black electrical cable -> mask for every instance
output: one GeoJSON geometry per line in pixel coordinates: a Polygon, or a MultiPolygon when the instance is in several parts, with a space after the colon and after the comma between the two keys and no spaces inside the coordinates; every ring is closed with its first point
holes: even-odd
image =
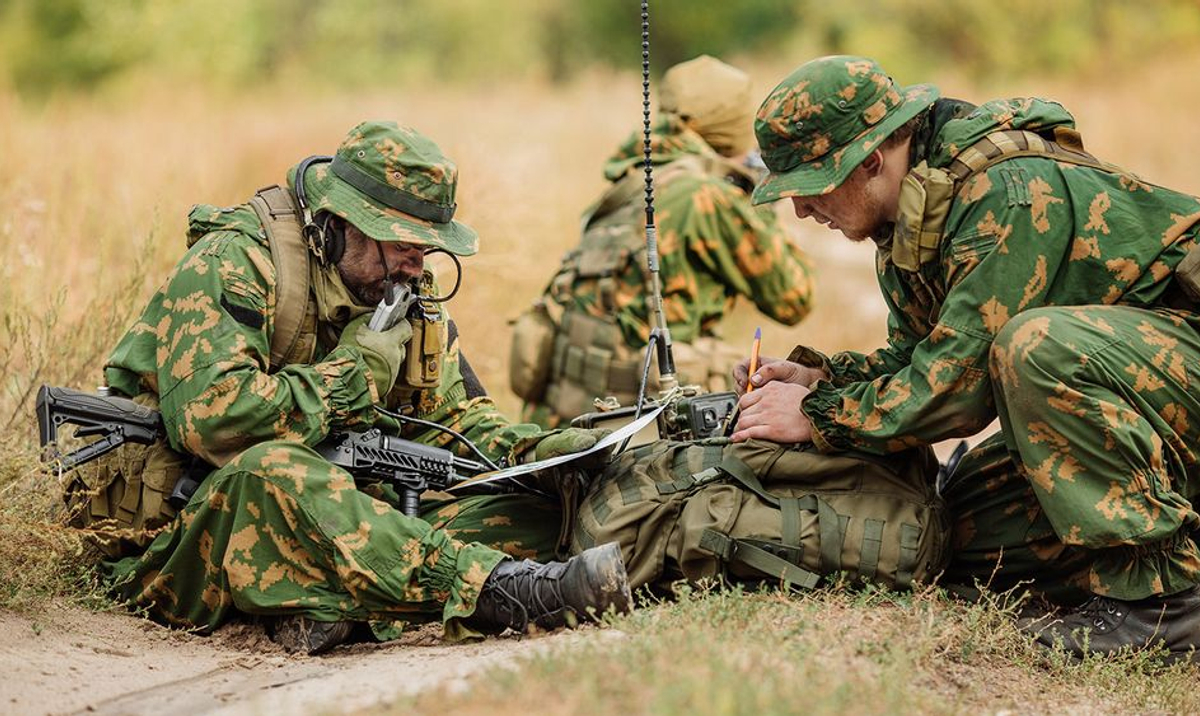
{"type": "Polygon", "coordinates": [[[400,422],[418,425],[439,431],[450,435],[467,447],[492,470],[496,471],[501,469],[498,465],[486,456],[476,445],[463,435],[451,429],[433,422],[409,416],[388,409],[375,403],[374,409],[384,415],[400,422]]]}

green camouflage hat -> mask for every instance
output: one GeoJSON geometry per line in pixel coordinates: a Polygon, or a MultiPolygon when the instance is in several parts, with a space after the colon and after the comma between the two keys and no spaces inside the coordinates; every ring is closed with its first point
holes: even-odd
{"type": "Polygon", "coordinates": [[[343,140],[331,162],[315,163],[305,172],[304,189],[313,212],[328,211],[344,218],[372,239],[379,241],[400,241],[442,249],[460,256],[472,255],[478,251],[478,235],[469,226],[453,220],[458,173],[455,163],[444,156],[435,143],[415,130],[392,122],[371,121],[359,124],[343,140]]]}
{"type": "Polygon", "coordinates": [[[813,60],[799,67],[772,91],[760,106],[755,123],[755,131],[764,161],[771,173],[753,191],[753,203],[760,204],[788,197],[825,194],[836,188],[883,140],[904,123],[933,104],[939,95],[937,88],[926,83],[899,89],[877,63],[867,58],[848,56],[829,56],[813,60]]]}

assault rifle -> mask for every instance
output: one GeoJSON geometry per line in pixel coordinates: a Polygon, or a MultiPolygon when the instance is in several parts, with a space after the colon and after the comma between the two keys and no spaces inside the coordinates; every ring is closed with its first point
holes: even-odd
{"type": "MultiPolygon", "coordinates": [[[[166,433],[158,411],[117,396],[87,393],[67,388],[43,386],[38,393],[36,404],[41,445],[52,449],[47,455],[65,471],[93,460],[127,443],[148,445],[165,438],[166,433]],[[65,455],[59,455],[55,447],[59,427],[65,424],[77,425],[76,437],[100,437],[65,455]]],[[[349,472],[356,482],[382,482],[392,485],[400,496],[402,513],[416,517],[421,493],[428,489],[443,490],[489,469],[484,463],[458,457],[449,451],[384,434],[378,428],[362,432],[337,430],[315,448],[325,459],[349,472]]],[[[211,466],[198,462],[201,471],[190,470],[178,480],[168,500],[178,509],[186,504],[211,466]]],[[[490,482],[479,487],[495,491],[502,489],[490,482]]]]}
{"type": "Polygon", "coordinates": [[[377,481],[392,485],[400,496],[402,513],[409,516],[417,517],[420,495],[427,490],[444,490],[490,469],[483,463],[459,457],[447,450],[388,435],[375,428],[364,432],[339,431],[332,434],[315,448],[325,459],[350,473],[358,481],[377,481]]]}

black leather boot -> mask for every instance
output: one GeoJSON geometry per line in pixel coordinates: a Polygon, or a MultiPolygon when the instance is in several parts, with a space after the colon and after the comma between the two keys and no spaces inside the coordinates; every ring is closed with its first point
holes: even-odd
{"type": "Polygon", "coordinates": [[[278,617],[267,625],[268,634],[273,641],[281,646],[289,653],[300,653],[312,656],[322,654],[347,641],[353,631],[354,623],[349,621],[322,622],[298,615],[278,617]]]}
{"type": "Polygon", "coordinates": [[[1093,597],[1078,610],[1055,620],[1028,623],[1023,629],[1035,634],[1037,643],[1046,648],[1060,648],[1080,659],[1086,653],[1110,653],[1125,647],[1137,649],[1164,645],[1169,652],[1166,661],[1171,662],[1192,658],[1200,664],[1200,654],[1192,657],[1193,652],[1200,652],[1200,587],[1194,587],[1186,591],[1165,597],[1155,597],[1134,601],[1126,601],[1100,596],[1093,597]]]}
{"type": "Polygon", "coordinates": [[[524,633],[532,626],[549,631],[564,626],[574,627],[581,621],[594,620],[610,608],[622,613],[632,610],[632,598],[622,557],[617,543],[609,543],[586,551],[564,562],[537,563],[530,560],[500,562],[485,581],[474,614],[466,620],[469,626],[485,633],[497,634],[508,628],[524,633]]]}

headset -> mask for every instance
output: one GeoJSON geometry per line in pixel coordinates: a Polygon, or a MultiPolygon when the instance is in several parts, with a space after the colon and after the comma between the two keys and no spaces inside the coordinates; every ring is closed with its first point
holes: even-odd
{"type": "Polygon", "coordinates": [[[307,170],[314,164],[331,162],[333,158],[327,155],[313,155],[302,160],[297,169],[294,181],[296,201],[302,217],[302,234],[309,248],[322,267],[328,267],[341,259],[345,249],[344,227],[338,222],[333,221],[334,215],[327,212],[321,215],[319,221],[315,221],[307,197],[304,184],[307,170]]]}

